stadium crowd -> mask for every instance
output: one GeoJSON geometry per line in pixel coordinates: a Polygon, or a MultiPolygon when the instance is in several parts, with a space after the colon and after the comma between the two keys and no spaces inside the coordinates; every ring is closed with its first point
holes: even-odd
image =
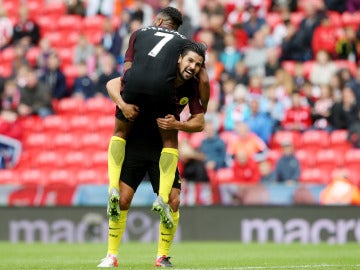
{"type": "MultiPolygon", "coordinates": [[[[61,102],[70,100],[81,100],[84,104],[95,99],[109,99],[105,85],[111,79],[122,75],[122,64],[130,33],[150,24],[156,11],[170,4],[182,11],[185,20],[179,31],[189,38],[205,43],[208,47],[206,65],[211,85],[210,101],[206,115],[206,127],[202,133],[180,133],[180,169],[186,182],[195,182],[200,194],[206,183],[213,194],[212,200],[200,195],[196,202],[203,204],[219,202],[226,204],[269,203],[267,184],[277,184],[281,186],[293,186],[303,183],[326,185],[338,179],[347,183],[355,200],[344,202],[339,199],[339,203],[359,203],[360,171],[359,167],[360,125],[360,2],[356,0],[266,0],[160,0],[129,0],[125,1],[113,0],[1,0],[0,5],[0,89],[1,97],[0,134],[23,142],[23,155],[17,163],[11,160],[12,151],[5,143],[0,150],[0,167],[9,170],[25,169],[21,162],[29,162],[27,145],[28,127],[36,132],[36,127],[27,125],[25,119],[38,117],[36,125],[59,113],[61,102]]],[[[300,186],[293,200],[302,203],[318,203],[312,193],[300,186]]],[[[321,203],[337,203],[336,199],[327,194],[320,197],[321,203]]],[[[101,139],[107,142],[108,136],[101,139]]],[[[111,108],[111,103],[104,103],[111,108]]]]}

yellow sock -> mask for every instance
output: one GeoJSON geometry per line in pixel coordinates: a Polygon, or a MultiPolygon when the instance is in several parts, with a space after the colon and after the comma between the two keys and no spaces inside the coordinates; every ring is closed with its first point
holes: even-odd
{"type": "Polygon", "coordinates": [[[168,203],[170,193],[172,188],[176,170],[178,162],[178,150],[174,148],[163,148],[160,158],[159,163],[160,175],[159,194],[162,198],[165,203],[168,203]]]}
{"type": "Polygon", "coordinates": [[[109,187],[108,191],[109,190],[110,192],[111,188],[115,188],[119,191],[119,182],[122,166],[124,160],[125,152],[126,140],[120,137],[114,136],[112,136],[110,140],[108,151],[108,165],[109,187]]]}
{"type": "Polygon", "coordinates": [[[178,224],[180,215],[179,211],[175,212],[171,212],[171,215],[174,223],[174,227],[170,229],[166,229],[162,224],[160,224],[159,229],[159,237],[158,244],[157,257],[164,256],[162,255],[168,256],[170,248],[174,238],[178,224]]]}
{"type": "Polygon", "coordinates": [[[119,247],[123,233],[126,227],[126,222],[127,218],[128,210],[121,210],[121,214],[119,219],[120,220],[116,221],[109,220],[108,239],[108,249],[107,254],[109,254],[117,256],[119,247]]]}

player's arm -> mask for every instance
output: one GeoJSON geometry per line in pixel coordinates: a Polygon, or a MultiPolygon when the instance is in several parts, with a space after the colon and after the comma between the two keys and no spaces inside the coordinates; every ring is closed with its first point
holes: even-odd
{"type": "Polygon", "coordinates": [[[135,119],[139,112],[139,107],[133,104],[127,104],[123,99],[120,93],[121,85],[121,79],[122,78],[118,77],[113,79],[112,79],[107,82],[106,87],[108,93],[110,97],[121,111],[127,119],[131,120],[135,119]]]}
{"type": "Polygon", "coordinates": [[[157,118],[157,123],[160,128],[167,130],[176,130],[188,132],[201,132],[204,128],[204,124],[205,122],[204,117],[204,113],[200,113],[198,114],[192,115],[185,121],[179,121],[173,116],[175,115],[166,115],[165,118],[157,118]]]}
{"type": "Polygon", "coordinates": [[[210,96],[210,87],[209,78],[205,67],[202,67],[198,75],[199,83],[199,91],[201,103],[204,111],[206,113],[209,100],[210,96]]]}

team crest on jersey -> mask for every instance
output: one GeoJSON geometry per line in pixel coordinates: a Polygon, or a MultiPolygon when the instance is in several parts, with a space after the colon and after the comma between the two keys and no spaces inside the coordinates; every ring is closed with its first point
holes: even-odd
{"type": "Polygon", "coordinates": [[[181,98],[179,103],[181,104],[179,105],[186,105],[189,101],[188,97],[183,97],[181,98]]]}

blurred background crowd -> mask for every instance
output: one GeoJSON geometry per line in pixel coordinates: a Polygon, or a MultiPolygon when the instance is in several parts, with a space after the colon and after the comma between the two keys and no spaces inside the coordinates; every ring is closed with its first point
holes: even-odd
{"type": "Polygon", "coordinates": [[[207,44],[206,67],[209,75],[211,92],[204,132],[191,134],[180,132],[180,169],[184,178],[183,193],[183,204],[292,204],[360,204],[360,168],[360,0],[354,0],[158,0],[0,0],[0,157],[0,183],[53,185],[107,184],[107,143],[112,132],[114,107],[107,94],[105,86],[108,80],[122,75],[123,60],[130,34],[141,27],[150,25],[157,11],[169,5],[179,8],[184,16],[184,22],[179,31],[188,37],[207,44]]]}

